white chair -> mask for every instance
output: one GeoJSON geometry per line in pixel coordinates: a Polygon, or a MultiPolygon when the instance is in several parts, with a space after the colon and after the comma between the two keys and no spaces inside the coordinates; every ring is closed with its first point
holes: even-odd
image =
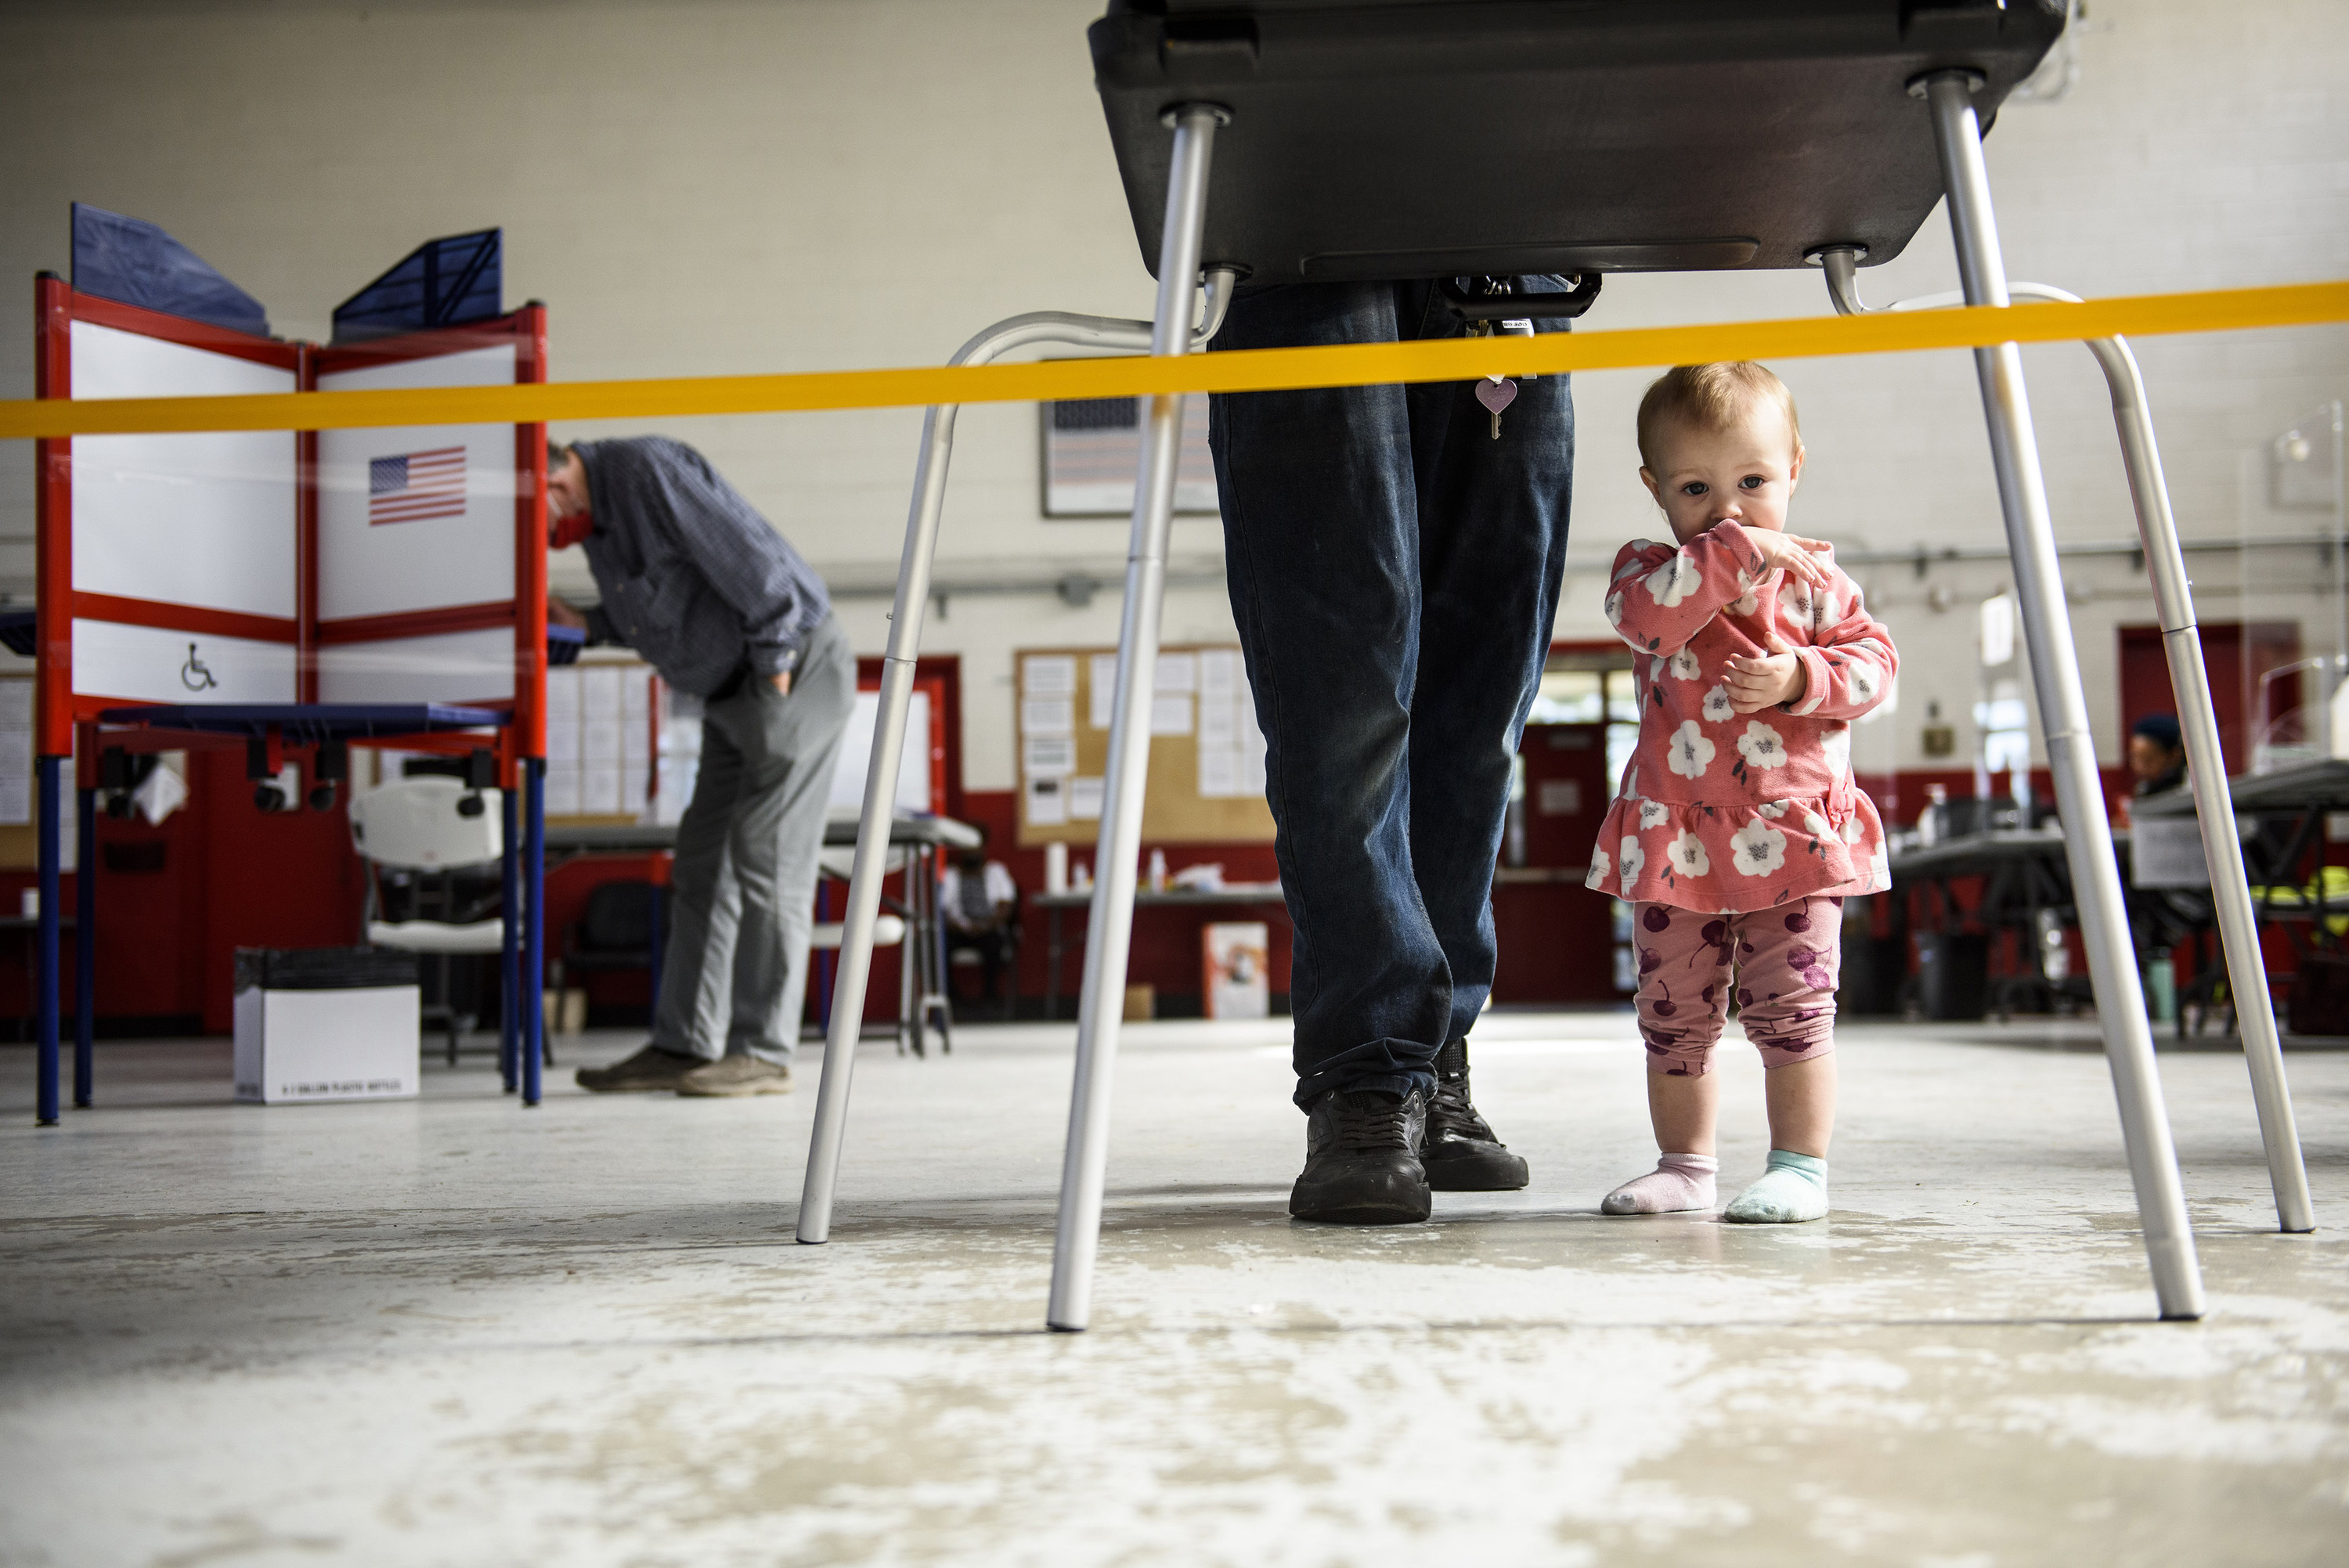
{"type": "MultiPolygon", "coordinates": [[[[503,851],[502,802],[497,789],[471,789],[454,777],[429,775],[396,779],[351,799],[348,814],[354,849],[369,866],[365,898],[364,930],[370,944],[441,957],[441,996],[449,997],[449,957],[503,954],[504,917],[464,918],[455,904],[453,872],[501,862],[503,851]],[[378,918],[383,904],[377,878],[382,868],[440,879],[440,918],[415,917],[397,922],[378,918]]],[[[452,1006],[437,1009],[447,1017],[450,1062],[455,1063],[461,1020],[452,1006]]]]}

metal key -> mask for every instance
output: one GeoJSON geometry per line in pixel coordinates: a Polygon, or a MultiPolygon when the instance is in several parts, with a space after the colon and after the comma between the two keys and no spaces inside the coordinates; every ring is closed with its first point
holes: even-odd
{"type": "Polygon", "coordinates": [[[1487,377],[1475,386],[1475,397],[1491,415],[1491,438],[1497,440],[1500,437],[1502,413],[1516,397],[1517,387],[1514,381],[1499,377],[1487,377]]]}

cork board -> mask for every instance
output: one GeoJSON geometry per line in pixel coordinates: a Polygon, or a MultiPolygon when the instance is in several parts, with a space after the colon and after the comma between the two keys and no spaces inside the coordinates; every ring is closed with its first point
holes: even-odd
{"type": "MultiPolygon", "coordinates": [[[[1184,645],[1162,648],[1154,683],[1152,739],[1143,826],[1143,841],[1159,844],[1271,842],[1275,826],[1264,799],[1264,748],[1239,648],[1235,645],[1184,645]]],[[[1105,648],[1025,650],[1017,656],[1019,776],[1019,844],[1024,848],[1059,842],[1090,846],[1097,841],[1108,750],[1116,649],[1105,648]]]]}

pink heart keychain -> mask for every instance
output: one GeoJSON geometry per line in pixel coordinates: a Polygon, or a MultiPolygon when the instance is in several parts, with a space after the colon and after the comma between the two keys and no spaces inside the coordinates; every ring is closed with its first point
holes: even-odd
{"type": "Polygon", "coordinates": [[[1499,439],[1502,413],[1517,396],[1517,387],[1514,380],[1484,378],[1475,385],[1475,393],[1477,399],[1491,414],[1491,435],[1494,439],[1499,439]]]}

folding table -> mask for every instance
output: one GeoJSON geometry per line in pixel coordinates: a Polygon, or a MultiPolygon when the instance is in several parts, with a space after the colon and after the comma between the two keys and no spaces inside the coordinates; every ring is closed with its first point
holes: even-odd
{"type": "MultiPolygon", "coordinates": [[[[2007,94],[2036,67],[2064,26],[2061,0],[1116,0],[1090,31],[1096,77],[1137,237],[1159,283],[1149,352],[1180,356],[1212,336],[1233,281],[1452,279],[1444,294],[1469,318],[1533,315],[1545,296],[1513,295],[1498,309],[1476,303],[1471,280],[1535,273],[1575,274],[1558,313],[1578,312],[1609,272],[1825,266],[1838,309],[1858,309],[1851,268],[1891,260],[1946,195],[1967,304],[2010,304],[1979,139],[2007,94]],[[1205,324],[1192,331],[1193,295],[1205,275],[1205,324]]],[[[2164,1318],[2199,1317],[2203,1294],[2127,926],[2017,346],[2009,343],[1974,354],[2038,698],[2158,1302],[2164,1318]]],[[[1140,462],[1048,1325],[1086,1328],[1102,1205],[1111,1077],[1120,1027],[1182,398],[1154,397],[1140,462]]],[[[2100,346],[2108,366],[2199,791],[2225,788],[2182,569],[2133,364],[2100,346]]],[[[860,1016],[887,799],[869,787],[799,1228],[802,1242],[827,1239],[855,1040],[836,1020],[860,1016]]],[[[902,564],[869,780],[895,779],[956,410],[931,409],[902,564]]],[[[2270,1017],[2265,1047],[2245,1037],[2283,1229],[2308,1229],[2305,1186],[2270,1017]]],[[[956,356],[967,364],[1039,339],[1139,347],[1143,324],[1035,315],[990,327],[956,356]]],[[[2243,882],[2230,820],[2212,843],[2213,874],[2243,882]]],[[[2231,964],[2248,926],[2224,923],[2231,964]]]]}

